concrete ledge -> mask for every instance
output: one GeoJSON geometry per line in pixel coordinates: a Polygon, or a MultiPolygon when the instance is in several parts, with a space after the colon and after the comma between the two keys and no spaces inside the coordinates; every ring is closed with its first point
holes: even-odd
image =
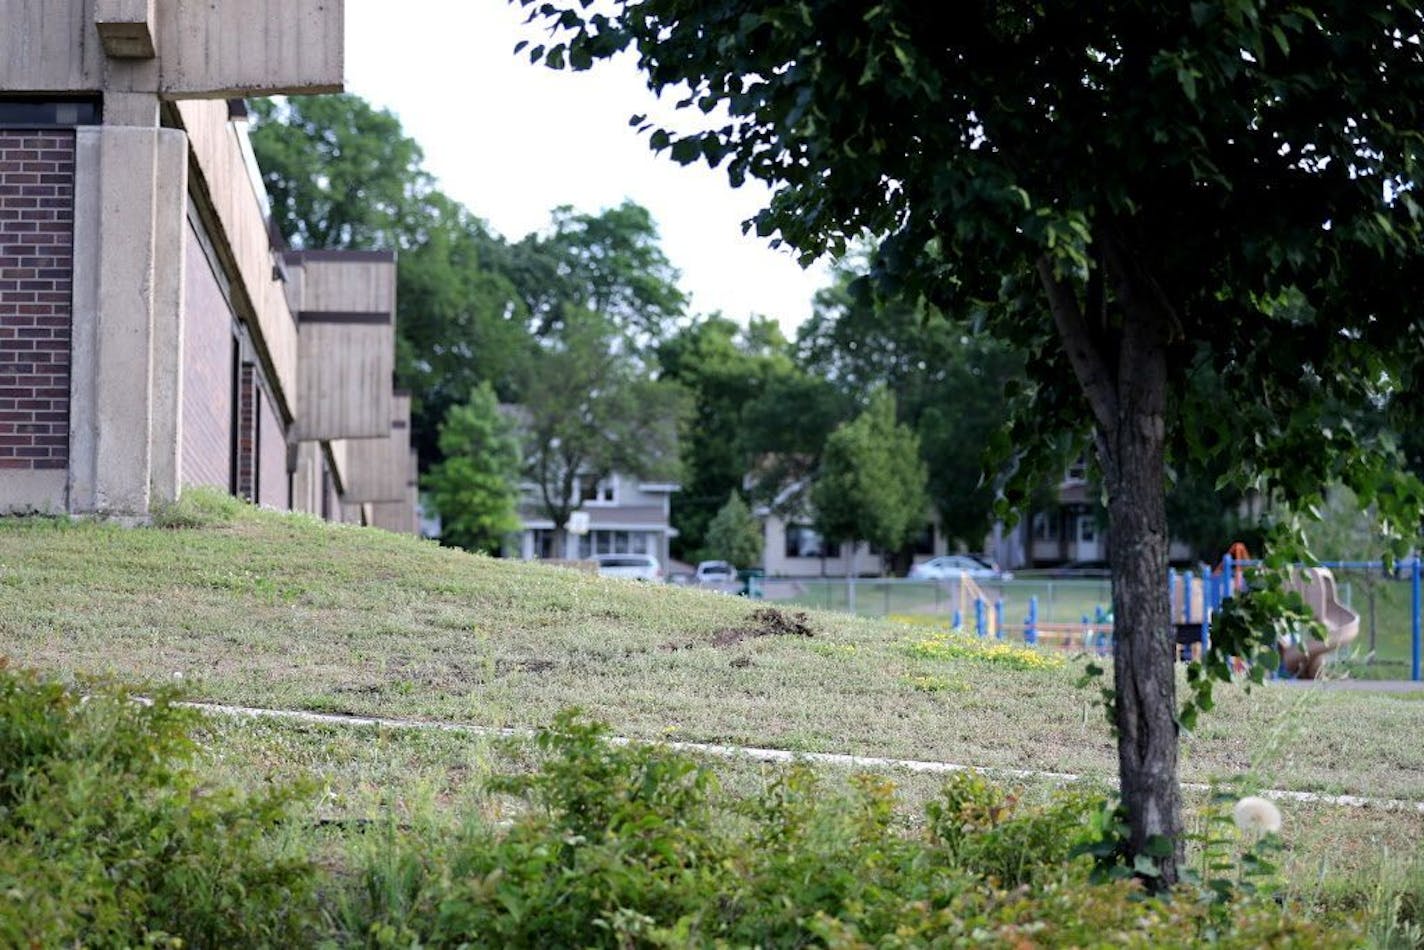
{"type": "Polygon", "coordinates": [[[67,512],[67,473],[64,469],[52,470],[21,470],[5,469],[0,471],[0,515],[39,514],[61,515],[67,512]]]}
{"type": "Polygon", "coordinates": [[[155,0],[95,0],[95,23],[106,54],[112,58],[129,59],[150,59],[156,56],[155,37],[155,0]]]}

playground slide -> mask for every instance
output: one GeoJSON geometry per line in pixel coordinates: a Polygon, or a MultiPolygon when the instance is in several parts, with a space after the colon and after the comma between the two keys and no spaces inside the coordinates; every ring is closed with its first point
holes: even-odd
{"type": "Polygon", "coordinates": [[[1357,613],[1339,601],[1334,577],[1330,569],[1307,567],[1293,572],[1287,587],[1299,593],[1325,628],[1326,636],[1324,641],[1309,637],[1293,642],[1281,641],[1282,671],[1296,678],[1311,679],[1317,678],[1329,654],[1354,640],[1360,631],[1360,618],[1357,613]]]}

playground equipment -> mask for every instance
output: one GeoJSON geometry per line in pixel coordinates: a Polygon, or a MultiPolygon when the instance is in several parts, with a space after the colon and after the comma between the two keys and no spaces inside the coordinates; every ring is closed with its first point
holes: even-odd
{"type": "Polygon", "coordinates": [[[1324,640],[1299,637],[1281,641],[1278,645],[1282,656],[1282,669],[1293,678],[1316,679],[1330,654],[1353,641],[1360,631],[1360,615],[1339,600],[1334,575],[1327,567],[1306,567],[1293,570],[1286,587],[1300,594],[1327,632],[1324,640]]]}

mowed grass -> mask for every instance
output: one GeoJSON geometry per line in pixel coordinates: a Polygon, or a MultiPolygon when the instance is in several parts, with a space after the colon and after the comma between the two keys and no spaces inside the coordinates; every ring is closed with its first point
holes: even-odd
{"type": "MultiPolygon", "coordinates": [[[[810,612],[811,634],[728,636],[727,630],[765,631],[750,615],[762,605],[723,595],[601,579],[568,570],[475,557],[408,538],[228,505],[197,494],[199,527],[138,529],[43,519],[0,521],[0,652],[15,662],[65,676],[109,675],[131,682],[181,682],[192,698],[269,707],[446,720],[485,726],[539,726],[568,706],[579,706],[623,735],[919,759],[1082,774],[1106,781],[1116,774],[1116,750],[1093,692],[1078,689],[1079,659],[1024,669],[983,656],[945,656],[914,648],[927,631],[838,614],[810,612]]],[[[1183,778],[1197,781],[1246,774],[1259,786],[1424,800],[1424,704],[1404,696],[1266,688],[1250,693],[1222,686],[1218,706],[1183,743],[1183,778]]]]}

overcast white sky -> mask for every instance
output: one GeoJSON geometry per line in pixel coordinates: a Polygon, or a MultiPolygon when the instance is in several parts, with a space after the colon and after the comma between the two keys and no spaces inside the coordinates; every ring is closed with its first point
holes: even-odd
{"type": "Polygon", "coordinates": [[[654,153],[626,122],[631,114],[654,111],[657,104],[630,61],[604,64],[584,73],[554,72],[511,53],[516,42],[531,35],[518,8],[500,0],[347,0],[347,89],[399,115],[407,133],[423,146],[427,168],[439,179],[442,188],[511,240],[547,226],[549,209],[565,203],[592,213],[631,198],[649,209],[659,226],[665,252],[680,271],[696,312],[720,311],[742,323],[752,312],[776,318],[789,330],[809,316],[811,295],[828,280],[822,267],[803,272],[788,254],[771,250],[764,240],[741,234],[740,223],[762,206],[767,191],[754,185],[731,190],[723,173],[700,166],[682,167],[654,153]]]}

